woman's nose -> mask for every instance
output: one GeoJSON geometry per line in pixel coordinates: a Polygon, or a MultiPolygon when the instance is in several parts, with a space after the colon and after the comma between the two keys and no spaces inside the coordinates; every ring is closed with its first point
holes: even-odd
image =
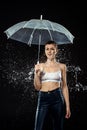
{"type": "Polygon", "coordinates": [[[51,52],[50,48],[48,51],[49,52],[51,52]]]}

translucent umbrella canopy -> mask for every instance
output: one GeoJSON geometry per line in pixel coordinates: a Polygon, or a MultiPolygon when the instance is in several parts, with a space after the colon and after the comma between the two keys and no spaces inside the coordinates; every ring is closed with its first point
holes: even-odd
{"type": "Polygon", "coordinates": [[[42,15],[40,19],[32,19],[28,21],[26,21],[20,22],[10,27],[6,30],[4,31],[6,34],[8,38],[25,43],[29,45],[33,44],[38,45],[39,45],[39,52],[40,50],[40,45],[44,45],[47,41],[51,40],[55,41],[58,45],[65,44],[69,44],[73,43],[74,36],[72,35],[68,29],[67,29],[62,25],[55,22],[50,21],[48,20],[42,19],[42,15]]]}

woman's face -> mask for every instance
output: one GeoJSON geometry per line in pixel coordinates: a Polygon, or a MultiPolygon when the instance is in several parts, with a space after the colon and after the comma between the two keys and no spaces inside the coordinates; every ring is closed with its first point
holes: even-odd
{"type": "Polygon", "coordinates": [[[45,45],[45,53],[48,59],[52,60],[53,58],[54,60],[57,53],[57,49],[56,45],[52,44],[49,44],[45,45]]]}

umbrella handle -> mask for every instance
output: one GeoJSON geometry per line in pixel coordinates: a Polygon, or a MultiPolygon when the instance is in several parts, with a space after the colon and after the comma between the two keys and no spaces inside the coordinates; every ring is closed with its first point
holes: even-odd
{"type": "Polygon", "coordinates": [[[39,61],[37,61],[37,64],[39,64],[39,61]]]}

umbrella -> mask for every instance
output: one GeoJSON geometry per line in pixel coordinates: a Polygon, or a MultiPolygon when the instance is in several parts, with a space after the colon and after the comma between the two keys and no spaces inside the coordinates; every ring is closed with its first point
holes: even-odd
{"type": "Polygon", "coordinates": [[[38,45],[38,61],[39,61],[40,45],[45,45],[43,44],[49,40],[52,40],[59,44],[59,45],[64,44],[73,43],[74,36],[72,35],[68,29],[67,29],[62,25],[55,22],[50,21],[48,20],[42,19],[42,14],[40,18],[41,19],[32,19],[28,21],[26,21],[20,22],[10,27],[6,30],[4,32],[6,33],[7,37],[8,38],[28,44],[30,47],[32,43],[33,44],[38,45]]]}

